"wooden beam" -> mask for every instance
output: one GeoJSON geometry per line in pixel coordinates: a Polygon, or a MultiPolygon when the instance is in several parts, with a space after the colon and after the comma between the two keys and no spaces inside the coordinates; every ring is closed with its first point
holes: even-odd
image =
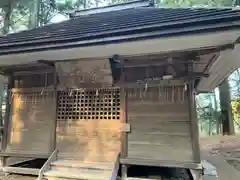
{"type": "Polygon", "coordinates": [[[0,157],[16,157],[31,158],[47,158],[52,154],[26,154],[28,153],[24,154],[22,153],[18,153],[16,152],[17,153],[4,152],[0,152],[0,157]]]}
{"type": "Polygon", "coordinates": [[[173,51],[157,54],[155,52],[154,54],[150,54],[144,55],[144,54],[136,56],[121,56],[121,58],[126,59],[132,60],[149,59],[159,59],[168,57],[188,59],[197,60],[199,59],[191,59],[194,57],[211,54],[217,53],[221,51],[223,51],[227,49],[234,49],[234,44],[225,44],[223,45],[210,47],[198,49],[194,49],[182,51],[183,50],[173,51]]]}
{"type": "Polygon", "coordinates": [[[3,172],[12,173],[20,174],[33,175],[38,175],[39,171],[39,169],[31,168],[15,167],[4,167],[3,170],[3,172]]]}
{"type": "Polygon", "coordinates": [[[180,168],[197,169],[202,169],[202,167],[200,163],[182,162],[177,161],[173,161],[155,160],[142,159],[132,158],[127,158],[123,159],[120,159],[120,163],[122,164],[129,165],[139,165],[148,166],[165,167],[172,167],[176,168],[176,167],[180,168]]]}
{"type": "Polygon", "coordinates": [[[54,90],[54,86],[50,85],[52,86],[45,87],[47,88],[41,87],[33,88],[15,88],[9,89],[9,92],[13,93],[17,93],[19,92],[23,93],[36,92],[36,93],[38,92],[42,92],[43,88],[44,88],[44,92],[53,92],[54,90]]]}
{"type": "Polygon", "coordinates": [[[144,88],[146,84],[147,81],[147,83],[148,87],[152,87],[161,86],[159,85],[164,86],[172,86],[174,84],[176,86],[180,86],[184,85],[184,80],[167,80],[158,79],[154,80],[147,80],[145,83],[145,81],[131,82],[118,83],[113,86],[119,87],[132,88],[144,88]]]}
{"type": "Polygon", "coordinates": [[[45,64],[43,65],[49,66],[54,68],[55,67],[55,63],[53,61],[43,60],[38,60],[38,63],[45,64]]]}

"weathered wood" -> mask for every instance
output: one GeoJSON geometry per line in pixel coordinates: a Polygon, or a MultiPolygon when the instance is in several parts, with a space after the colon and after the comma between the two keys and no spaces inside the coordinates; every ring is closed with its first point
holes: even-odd
{"type": "Polygon", "coordinates": [[[202,162],[201,161],[200,153],[199,136],[198,122],[196,108],[196,104],[194,90],[194,83],[193,81],[188,85],[189,101],[189,119],[191,123],[191,128],[192,146],[194,158],[194,161],[198,163],[202,162]]]}
{"type": "Polygon", "coordinates": [[[134,133],[130,133],[129,136],[129,144],[134,144],[138,143],[144,145],[150,145],[150,146],[155,144],[156,145],[162,145],[169,146],[175,148],[181,147],[184,143],[185,148],[191,148],[191,140],[190,135],[181,136],[178,134],[171,134],[171,132],[168,132],[168,134],[157,134],[151,133],[153,134],[147,133],[136,132],[134,133]]]}
{"type": "Polygon", "coordinates": [[[12,153],[6,152],[0,152],[0,156],[3,157],[16,157],[31,158],[47,158],[52,154],[33,154],[25,153],[21,153],[17,151],[18,152],[10,152],[12,153]]]}
{"type": "Polygon", "coordinates": [[[136,116],[138,117],[129,117],[129,124],[131,124],[131,128],[132,134],[135,133],[139,132],[153,134],[172,134],[170,133],[177,134],[190,134],[190,122],[179,121],[169,122],[165,121],[161,121],[161,119],[155,120],[150,119],[152,118],[145,118],[140,120],[141,116],[136,116]],[[147,120],[149,122],[147,123],[146,123],[147,120]],[[145,123],[144,120],[145,120],[146,120],[145,123]]]}
{"type": "Polygon", "coordinates": [[[66,158],[75,158],[79,160],[92,161],[101,161],[114,162],[121,149],[121,138],[123,121],[122,118],[123,110],[121,106],[121,102],[120,91],[115,89],[115,90],[106,89],[92,90],[85,89],[84,91],[80,90],[66,91],[62,92],[59,96],[57,127],[57,149],[59,149],[59,156],[66,158]],[[68,105],[72,103],[76,105],[68,105]]]}
{"type": "Polygon", "coordinates": [[[171,161],[176,161],[174,160],[185,162],[192,162],[193,156],[192,150],[191,147],[189,148],[188,149],[189,145],[187,144],[182,144],[182,146],[175,146],[174,143],[176,142],[172,142],[172,145],[159,144],[155,144],[147,143],[149,144],[133,143],[129,143],[128,146],[128,157],[133,158],[145,159],[171,161]]]}
{"type": "Polygon", "coordinates": [[[120,162],[121,164],[132,165],[138,165],[149,166],[166,167],[177,167],[181,168],[196,169],[200,169],[203,167],[200,164],[196,163],[189,162],[173,161],[155,160],[150,159],[136,158],[130,158],[122,159],[121,157],[120,162]]]}
{"type": "Polygon", "coordinates": [[[7,90],[6,88],[7,92],[6,103],[6,110],[4,118],[4,127],[3,132],[2,147],[2,151],[6,151],[4,150],[6,149],[9,136],[9,127],[10,119],[11,103],[12,103],[11,94],[9,91],[9,89],[12,85],[13,78],[14,77],[10,76],[8,78],[7,90]]]}
{"type": "Polygon", "coordinates": [[[59,81],[59,87],[60,87],[67,88],[65,87],[73,88],[77,88],[94,87],[98,88],[103,87],[108,87],[112,85],[113,83],[113,79],[112,77],[110,65],[108,59],[99,59],[97,60],[88,61],[86,60],[64,61],[60,62],[56,62],[55,64],[58,75],[59,81]]]}
{"type": "Polygon", "coordinates": [[[173,84],[170,86],[154,87],[142,89],[128,89],[129,96],[128,97],[128,122],[131,127],[131,131],[128,135],[128,158],[134,158],[154,160],[174,161],[193,162],[193,158],[191,134],[190,122],[188,116],[189,104],[187,100],[187,94],[184,90],[184,86],[176,86],[173,84]],[[166,104],[154,103],[158,101],[163,102],[169,102],[166,104]],[[148,101],[148,105],[144,104],[148,101]]]}
{"type": "Polygon", "coordinates": [[[59,169],[68,168],[85,169],[93,169],[106,170],[110,170],[110,171],[114,169],[114,167],[115,163],[118,158],[118,155],[115,160],[115,162],[89,162],[79,160],[59,159],[58,160],[51,163],[52,167],[52,169],[59,169]]]}
{"type": "MultiPolygon", "coordinates": [[[[124,90],[126,89],[122,89],[121,94],[122,94],[121,96],[123,112],[122,116],[123,120],[123,127],[125,123],[129,125],[129,131],[130,129],[130,125],[128,123],[128,109],[127,98],[128,96],[126,91],[124,90]]],[[[121,151],[121,157],[127,157],[127,148],[128,142],[127,144],[128,138],[128,132],[126,131],[122,133],[123,138],[122,136],[121,151]]]]}
{"type": "Polygon", "coordinates": [[[74,170],[70,169],[67,171],[55,170],[51,170],[45,173],[44,172],[44,176],[48,178],[49,179],[54,178],[52,179],[59,178],[73,179],[77,179],[81,180],[83,179],[90,180],[109,180],[111,177],[112,170],[108,170],[90,169],[82,169],[74,170]]]}
{"type": "MultiPolygon", "coordinates": [[[[171,81],[162,80],[162,78],[156,78],[152,79],[147,79],[147,83],[148,87],[153,87],[166,86],[170,86],[171,88],[172,84],[171,82],[176,82],[175,86],[182,86],[183,82],[181,81],[169,80],[171,81]]],[[[139,81],[135,82],[126,82],[120,83],[120,82],[113,85],[115,86],[119,86],[125,88],[144,88],[146,86],[146,82],[144,81],[139,81]]]]}
{"type": "Polygon", "coordinates": [[[52,150],[52,152],[55,151],[56,147],[56,142],[57,144],[56,140],[57,136],[56,133],[57,123],[57,119],[58,113],[57,115],[58,107],[57,109],[58,105],[58,98],[57,83],[57,73],[58,72],[54,71],[54,86],[53,84],[54,88],[55,103],[54,107],[55,105],[55,116],[53,124],[52,128],[53,126],[52,134],[53,132],[51,144],[52,150]]]}
{"type": "Polygon", "coordinates": [[[131,102],[129,102],[129,106],[128,111],[130,111],[132,115],[133,114],[135,113],[136,114],[140,112],[145,112],[147,108],[147,113],[150,114],[158,113],[160,114],[165,113],[180,114],[184,114],[184,112],[187,116],[188,110],[188,104],[177,104],[171,103],[173,104],[161,104],[163,105],[157,104],[155,106],[155,102],[151,102],[153,103],[150,105],[144,105],[141,101],[137,103],[139,104],[134,104],[133,107],[131,102]]]}
{"type": "Polygon", "coordinates": [[[28,168],[18,167],[4,167],[3,170],[3,172],[12,173],[22,174],[33,175],[38,175],[39,171],[39,169],[28,168]]]}
{"type": "Polygon", "coordinates": [[[112,172],[110,180],[117,180],[119,168],[120,166],[120,154],[119,154],[116,159],[114,166],[114,169],[113,167],[112,172]]]}
{"type": "Polygon", "coordinates": [[[46,92],[54,92],[54,86],[49,86],[45,88],[41,87],[29,88],[13,88],[9,90],[11,93],[32,93],[43,92],[41,91],[46,92]]]}
{"type": "Polygon", "coordinates": [[[39,171],[38,178],[38,180],[42,180],[45,172],[48,172],[46,171],[50,170],[51,164],[52,162],[57,160],[57,158],[58,150],[55,150],[47,160],[39,171]]]}
{"type": "Polygon", "coordinates": [[[21,154],[47,154],[52,152],[51,147],[53,133],[53,126],[55,119],[55,94],[52,92],[45,92],[41,93],[15,93],[12,95],[11,114],[11,120],[9,126],[9,137],[6,152],[18,152],[21,154]]]}
{"type": "Polygon", "coordinates": [[[31,71],[33,70],[27,71],[14,71],[13,74],[14,76],[27,75],[39,74],[52,73],[54,72],[54,69],[52,68],[43,68],[45,69],[37,70],[31,71]]]}

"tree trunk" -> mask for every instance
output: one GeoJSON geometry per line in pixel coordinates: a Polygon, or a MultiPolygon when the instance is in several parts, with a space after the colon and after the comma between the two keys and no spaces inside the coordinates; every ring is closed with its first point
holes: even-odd
{"type": "Polygon", "coordinates": [[[28,27],[30,29],[35,28],[39,26],[39,17],[40,5],[41,1],[39,0],[34,0],[30,3],[32,3],[30,6],[29,22],[28,27]]]}
{"type": "Polygon", "coordinates": [[[219,134],[220,132],[220,122],[219,118],[217,114],[218,110],[218,106],[217,102],[216,93],[217,92],[213,91],[213,100],[214,106],[215,112],[214,110],[215,114],[214,112],[214,118],[216,122],[216,134],[219,134]]]}
{"type": "Polygon", "coordinates": [[[233,117],[232,113],[231,100],[230,96],[228,80],[226,79],[220,84],[219,88],[220,98],[221,115],[223,130],[223,134],[226,135],[233,135],[235,134],[234,129],[233,117]]]}
{"type": "Polygon", "coordinates": [[[12,4],[11,0],[9,0],[7,4],[3,9],[4,9],[4,21],[3,30],[3,34],[8,34],[10,30],[11,20],[12,8],[12,4]]]}
{"type": "Polygon", "coordinates": [[[84,0],[83,5],[85,10],[87,7],[87,0],[84,0]]]}

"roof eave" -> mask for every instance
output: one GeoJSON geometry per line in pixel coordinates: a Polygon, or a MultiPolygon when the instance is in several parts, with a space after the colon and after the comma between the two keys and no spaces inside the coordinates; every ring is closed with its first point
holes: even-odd
{"type": "MultiPolygon", "coordinates": [[[[240,29],[240,25],[234,25],[230,26],[221,26],[212,28],[192,29],[185,29],[178,31],[171,31],[164,33],[157,31],[149,33],[144,33],[125,35],[126,36],[105,37],[96,39],[92,39],[72,42],[66,42],[60,43],[57,41],[53,41],[49,43],[45,44],[33,43],[25,47],[20,45],[20,46],[5,48],[7,49],[0,49],[0,55],[16,54],[30,52],[35,52],[47,50],[64,49],[69,48],[84,47],[97,45],[101,45],[115,43],[122,43],[130,41],[137,41],[153,39],[164,38],[181,36],[185,36],[197,34],[204,34],[214,32],[219,32],[223,31],[230,30],[240,29]]],[[[236,43],[240,43],[240,36],[236,42],[236,43]]]]}

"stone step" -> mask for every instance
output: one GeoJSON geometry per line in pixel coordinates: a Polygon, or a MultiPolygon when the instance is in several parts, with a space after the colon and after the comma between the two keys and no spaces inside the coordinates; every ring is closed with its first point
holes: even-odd
{"type": "Polygon", "coordinates": [[[94,169],[111,170],[114,168],[114,163],[108,162],[110,163],[104,162],[85,162],[81,161],[67,160],[61,160],[61,159],[51,163],[51,165],[56,167],[59,168],[64,167],[79,168],[94,169]]]}
{"type": "Polygon", "coordinates": [[[92,172],[92,171],[81,173],[76,173],[61,171],[53,170],[51,170],[45,173],[44,174],[44,175],[48,180],[53,179],[60,178],[65,179],[63,178],[67,179],[84,180],[109,180],[111,178],[111,174],[103,174],[101,171],[97,172],[92,172]]]}

